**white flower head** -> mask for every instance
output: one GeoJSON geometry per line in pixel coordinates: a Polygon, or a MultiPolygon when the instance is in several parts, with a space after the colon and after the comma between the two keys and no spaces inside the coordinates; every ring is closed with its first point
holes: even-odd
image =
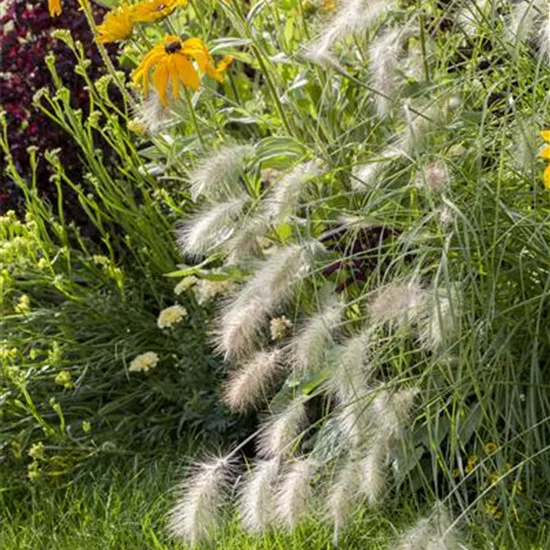
{"type": "Polygon", "coordinates": [[[187,310],[183,306],[176,304],[177,305],[170,306],[164,309],[160,312],[157,320],[157,324],[160,329],[169,328],[178,323],[182,321],[188,314],[187,310]]]}
{"type": "Polygon", "coordinates": [[[149,351],[139,355],[133,359],[130,365],[128,370],[131,372],[138,372],[147,371],[156,367],[159,361],[159,356],[154,352],[149,351]]]}

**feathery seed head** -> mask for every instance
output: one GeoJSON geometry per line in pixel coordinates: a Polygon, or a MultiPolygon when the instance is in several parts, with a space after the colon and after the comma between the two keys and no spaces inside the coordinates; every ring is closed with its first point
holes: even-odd
{"type": "Polygon", "coordinates": [[[387,486],[388,449],[384,441],[373,437],[370,443],[370,447],[366,454],[360,463],[361,477],[361,491],[366,496],[368,504],[373,507],[378,505],[384,494],[387,486]]]}
{"type": "Polygon", "coordinates": [[[239,173],[241,172],[247,159],[253,152],[253,147],[249,145],[231,145],[221,147],[213,151],[208,155],[200,159],[190,176],[191,194],[195,202],[199,197],[205,196],[210,198],[224,196],[234,196],[238,189],[236,186],[239,173]]]}
{"type": "Polygon", "coordinates": [[[277,492],[277,515],[281,523],[290,530],[294,530],[299,523],[303,520],[307,513],[308,509],[308,503],[312,478],[317,468],[317,464],[310,458],[302,458],[294,460],[285,474],[277,492]]]}
{"type": "Polygon", "coordinates": [[[360,482],[360,469],[356,460],[349,459],[339,473],[335,482],[330,490],[330,495],[328,499],[328,509],[333,521],[334,527],[334,544],[337,545],[340,534],[346,524],[352,508],[357,499],[360,482]]]}
{"type": "Polygon", "coordinates": [[[371,338],[370,330],[366,329],[355,335],[349,338],[340,346],[341,351],[338,355],[339,359],[332,371],[328,382],[329,386],[329,390],[337,395],[340,402],[345,403],[350,400],[356,399],[360,396],[365,395],[368,390],[367,384],[372,373],[368,361],[370,352],[371,338]]]}
{"type": "Polygon", "coordinates": [[[378,19],[393,8],[396,0],[342,0],[333,15],[321,30],[320,37],[307,46],[307,56],[310,61],[325,65],[330,64],[334,59],[331,53],[332,49],[337,42],[351,35],[356,34],[371,28],[378,19]]]}
{"type": "Polygon", "coordinates": [[[152,91],[143,100],[136,109],[134,122],[141,125],[149,135],[153,135],[158,134],[162,129],[166,129],[169,124],[170,112],[169,108],[164,105],[156,91],[152,91]]]}
{"type": "Polygon", "coordinates": [[[307,412],[304,398],[297,398],[290,402],[288,406],[279,413],[274,415],[266,421],[260,429],[260,433],[258,439],[258,453],[260,456],[267,457],[287,455],[291,453],[294,445],[307,424],[307,412]]]}
{"type": "Polygon", "coordinates": [[[415,179],[415,184],[418,189],[426,189],[433,192],[441,191],[449,182],[449,173],[447,165],[444,161],[436,161],[425,165],[415,179]]]}
{"type": "Polygon", "coordinates": [[[245,220],[240,227],[235,230],[232,236],[224,245],[227,255],[226,264],[231,265],[238,264],[244,260],[251,257],[260,255],[262,250],[261,241],[269,231],[269,224],[268,220],[264,214],[261,213],[250,217],[245,220]]]}
{"type": "Polygon", "coordinates": [[[305,184],[312,178],[320,174],[321,170],[321,165],[318,159],[314,159],[298,165],[279,179],[271,190],[265,201],[265,216],[272,225],[278,225],[284,221],[286,217],[295,213],[299,206],[302,191],[305,184]]]}
{"type": "Polygon", "coordinates": [[[425,290],[417,283],[413,279],[407,282],[399,281],[393,282],[381,288],[374,299],[371,304],[371,312],[374,323],[381,325],[385,323],[394,323],[399,327],[409,327],[420,319],[424,312],[427,296],[425,290]]]}
{"type": "Polygon", "coordinates": [[[304,245],[291,245],[277,249],[265,260],[261,263],[259,268],[237,293],[233,299],[223,309],[220,316],[216,335],[218,350],[228,357],[236,357],[241,356],[250,350],[258,341],[264,325],[275,310],[283,305],[292,294],[293,284],[306,276],[311,264],[311,259],[323,249],[320,244],[313,241],[304,245]]]}
{"type": "Polygon", "coordinates": [[[262,351],[258,352],[244,365],[232,373],[225,387],[224,396],[225,403],[234,411],[243,411],[255,406],[265,397],[266,393],[270,390],[274,380],[281,368],[281,350],[276,349],[271,351],[262,351]]]}
{"type": "Polygon", "coordinates": [[[262,532],[275,520],[275,484],[277,480],[279,472],[280,461],[277,457],[269,460],[265,460],[257,461],[252,471],[248,476],[242,489],[240,497],[240,505],[241,519],[245,528],[252,532],[262,532]]]}
{"type": "Polygon", "coordinates": [[[213,529],[218,525],[220,517],[220,509],[225,499],[231,477],[232,463],[226,458],[217,457],[198,465],[195,470],[184,483],[181,489],[181,493],[169,514],[169,529],[174,536],[194,544],[200,540],[208,537],[213,529]]]}
{"type": "Polygon", "coordinates": [[[457,285],[453,285],[447,290],[443,289],[436,291],[430,299],[426,309],[426,313],[420,324],[420,330],[419,337],[422,344],[432,351],[436,351],[442,348],[445,343],[458,328],[458,324],[461,299],[459,290],[457,285]]]}
{"type": "Polygon", "coordinates": [[[234,231],[236,223],[248,201],[248,197],[240,197],[208,207],[181,227],[178,231],[178,243],[183,254],[193,257],[200,257],[210,252],[229,238],[234,231]]]}
{"type": "Polygon", "coordinates": [[[327,351],[333,343],[333,333],[337,328],[341,322],[344,309],[343,304],[332,301],[322,308],[323,309],[307,320],[303,328],[295,338],[292,345],[293,349],[293,358],[297,369],[303,371],[318,368],[322,363],[327,351]]]}
{"type": "Polygon", "coordinates": [[[404,44],[410,35],[410,30],[407,25],[405,28],[398,27],[388,29],[373,41],[369,49],[370,57],[370,81],[372,86],[377,93],[374,98],[377,115],[382,118],[386,117],[389,113],[394,99],[397,86],[396,81],[400,58],[404,44]]]}
{"type": "Polygon", "coordinates": [[[386,389],[381,389],[371,403],[369,409],[371,415],[375,422],[376,428],[376,432],[379,437],[384,437],[388,444],[398,439],[409,422],[413,407],[415,398],[418,394],[418,388],[407,388],[391,393],[386,389]]]}

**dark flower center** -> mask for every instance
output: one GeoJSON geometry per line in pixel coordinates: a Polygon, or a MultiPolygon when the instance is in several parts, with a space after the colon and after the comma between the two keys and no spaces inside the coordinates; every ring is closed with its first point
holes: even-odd
{"type": "Polygon", "coordinates": [[[180,41],[174,41],[167,43],[165,46],[165,52],[168,54],[172,54],[182,49],[182,46],[180,41]]]}
{"type": "Polygon", "coordinates": [[[163,4],[161,4],[154,10],[158,12],[165,10],[167,6],[163,4]]]}

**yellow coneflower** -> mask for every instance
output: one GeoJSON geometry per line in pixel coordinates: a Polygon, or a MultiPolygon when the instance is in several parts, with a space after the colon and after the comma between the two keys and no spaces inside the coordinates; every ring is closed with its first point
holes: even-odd
{"type": "MultiPolygon", "coordinates": [[[[550,130],[542,130],[540,133],[541,138],[547,143],[544,145],[538,156],[544,160],[550,161],[550,130]]],[[[546,188],[550,191],[550,163],[545,169],[543,175],[543,181],[546,188]]]]}
{"type": "Polygon", "coordinates": [[[172,95],[174,99],[178,98],[180,81],[187,87],[194,90],[198,89],[200,82],[199,75],[192,61],[196,62],[199,71],[205,73],[219,81],[223,81],[223,73],[231,61],[225,59],[216,67],[206,45],[198,38],[193,38],[183,41],[175,35],[167,35],[162,42],[156,45],[143,59],[133,75],[133,80],[136,84],[141,83],[144,95],[148,95],[149,87],[149,72],[154,69],[152,76],[152,82],[157,91],[163,104],[168,104],[168,88],[171,84],[172,95]]]}
{"type": "Polygon", "coordinates": [[[188,0],[150,0],[136,4],[131,9],[132,15],[134,22],[156,22],[168,16],[178,7],[183,7],[187,5],[188,0]]]}
{"type": "Polygon", "coordinates": [[[97,43],[106,43],[120,41],[128,39],[132,33],[133,27],[132,11],[128,5],[124,4],[120,9],[110,11],[104,18],[102,24],[97,27],[97,35],[95,39],[97,43]]]}

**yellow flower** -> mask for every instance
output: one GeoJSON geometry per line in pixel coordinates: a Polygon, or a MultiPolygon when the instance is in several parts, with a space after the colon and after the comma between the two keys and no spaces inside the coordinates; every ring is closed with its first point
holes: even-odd
{"type": "Polygon", "coordinates": [[[67,389],[71,389],[74,385],[71,379],[71,373],[68,371],[61,371],[56,375],[55,379],[55,383],[62,386],[67,389]]]}
{"type": "MultiPolygon", "coordinates": [[[[544,160],[550,161],[550,130],[543,130],[539,133],[541,137],[547,144],[543,146],[538,156],[544,160]]],[[[543,181],[546,188],[550,191],[550,163],[545,169],[543,175],[543,181]]]]}
{"type": "Polygon", "coordinates": [[[498,446],[493,442],[486,442],[484,446],[484,450],[486,454],[490,454],[494,453],[497,450],[498,446]]]}
{"type": "Polygon", "coordinates": [[[140,2],[131,8],[132,17],[135,22],[154,22],[163,19],[169,15],[178,7],[183,7],[187,5],[187,0],[148,0],[150,1],[140,2]]]}
{"type": "Polygon", "coordinates": [[[182,319],[187,316],[187,310],[182,306],[178,305],[174,305],[169,307],[162,310],[159,315],[157,320],[157,324],[160,329],[168,328],[172,326],[177,323],[181,322],[182,319]]]}
{"type": "Polygon", "coordinates": [[[37,443],[33,444],[28,452],[28,455],[35,460],[42,459],[44,458],[44,452],[45,450],[44,445],[41,441],[37,443]]]}
{"type": "Polygon", "coordinates": [[[455,479],[459,477],[460,477],[461,473],[460,469],[456,468],[457,469],[454,469],[452,473],[452,477],[455,479]]]}
{"type": "Polygon", "coordinates": [[[84,421],[81,423],[81,427],[84,433],[90,433],[92,429],[92,426],[90,422],[88,421],[84,421]]]}
{"type": "Polygon", "coordinates": [[[120,41],[128,39],[132,33],[133,27],[132,13],[130,7],[125,3],[120,9],[111,11],[107,13],[101,25],[97,27],[98,34],[95,40],[99,43],[106,43],[120,41]]]}
{"type": "Polygon", "coordinates": [[[157,366],[159,359],[158,355],[154,352],[147,352],[138,356],[131,362],[129,367],[129,371],[134,372],[147,371],[157,366]]]}
{"type": "MultiPolygon", "coordinates": [[[[48,0],[48,6],[49,12],[51,17],[58,16],[62,13],[62,7],[61,0],[48,0]]],[[[83,6],[87,1],[88,0],[78,0],[80,5],[83,6]]]]}
{"type": "Polygon", "coordinates": [[[48,0],[48,7],[51,18],[52,17],[60,15],[62,11],[61,0],[48,0]]]}
{"type": "Polygon", "coordinates": [[[149,73],[153,70],[152,79],[153,85],[156,89],[163,104],[168,104],[168,89],[171,84],[172,98],[177,99],[179,95],[179,85],[181,80],[183,85],[194,90],[198,89],[200,82],[199,74],[191,61],[195,61],[199,71],[204,72],[219,81],[223,81],[223,73],[231,62],[224,58],[219,67],[215,67],[213,60],[205,44],[199,38],[191,38],[182,42],[177,36],[168,35],[151,50],[143,59],[133,75],[133,80],[135,84],[141,83],[144,95],[148,95],[149,87],[149,73]]]}
{"type": "Polygon", "coordinates": [[[475,466],[479,460],[479,458],[477,455],[473,455],[469,457],[466,468],[465,469],[466,473],[468,473],[472,472],[475,467],[475,466]]]}

